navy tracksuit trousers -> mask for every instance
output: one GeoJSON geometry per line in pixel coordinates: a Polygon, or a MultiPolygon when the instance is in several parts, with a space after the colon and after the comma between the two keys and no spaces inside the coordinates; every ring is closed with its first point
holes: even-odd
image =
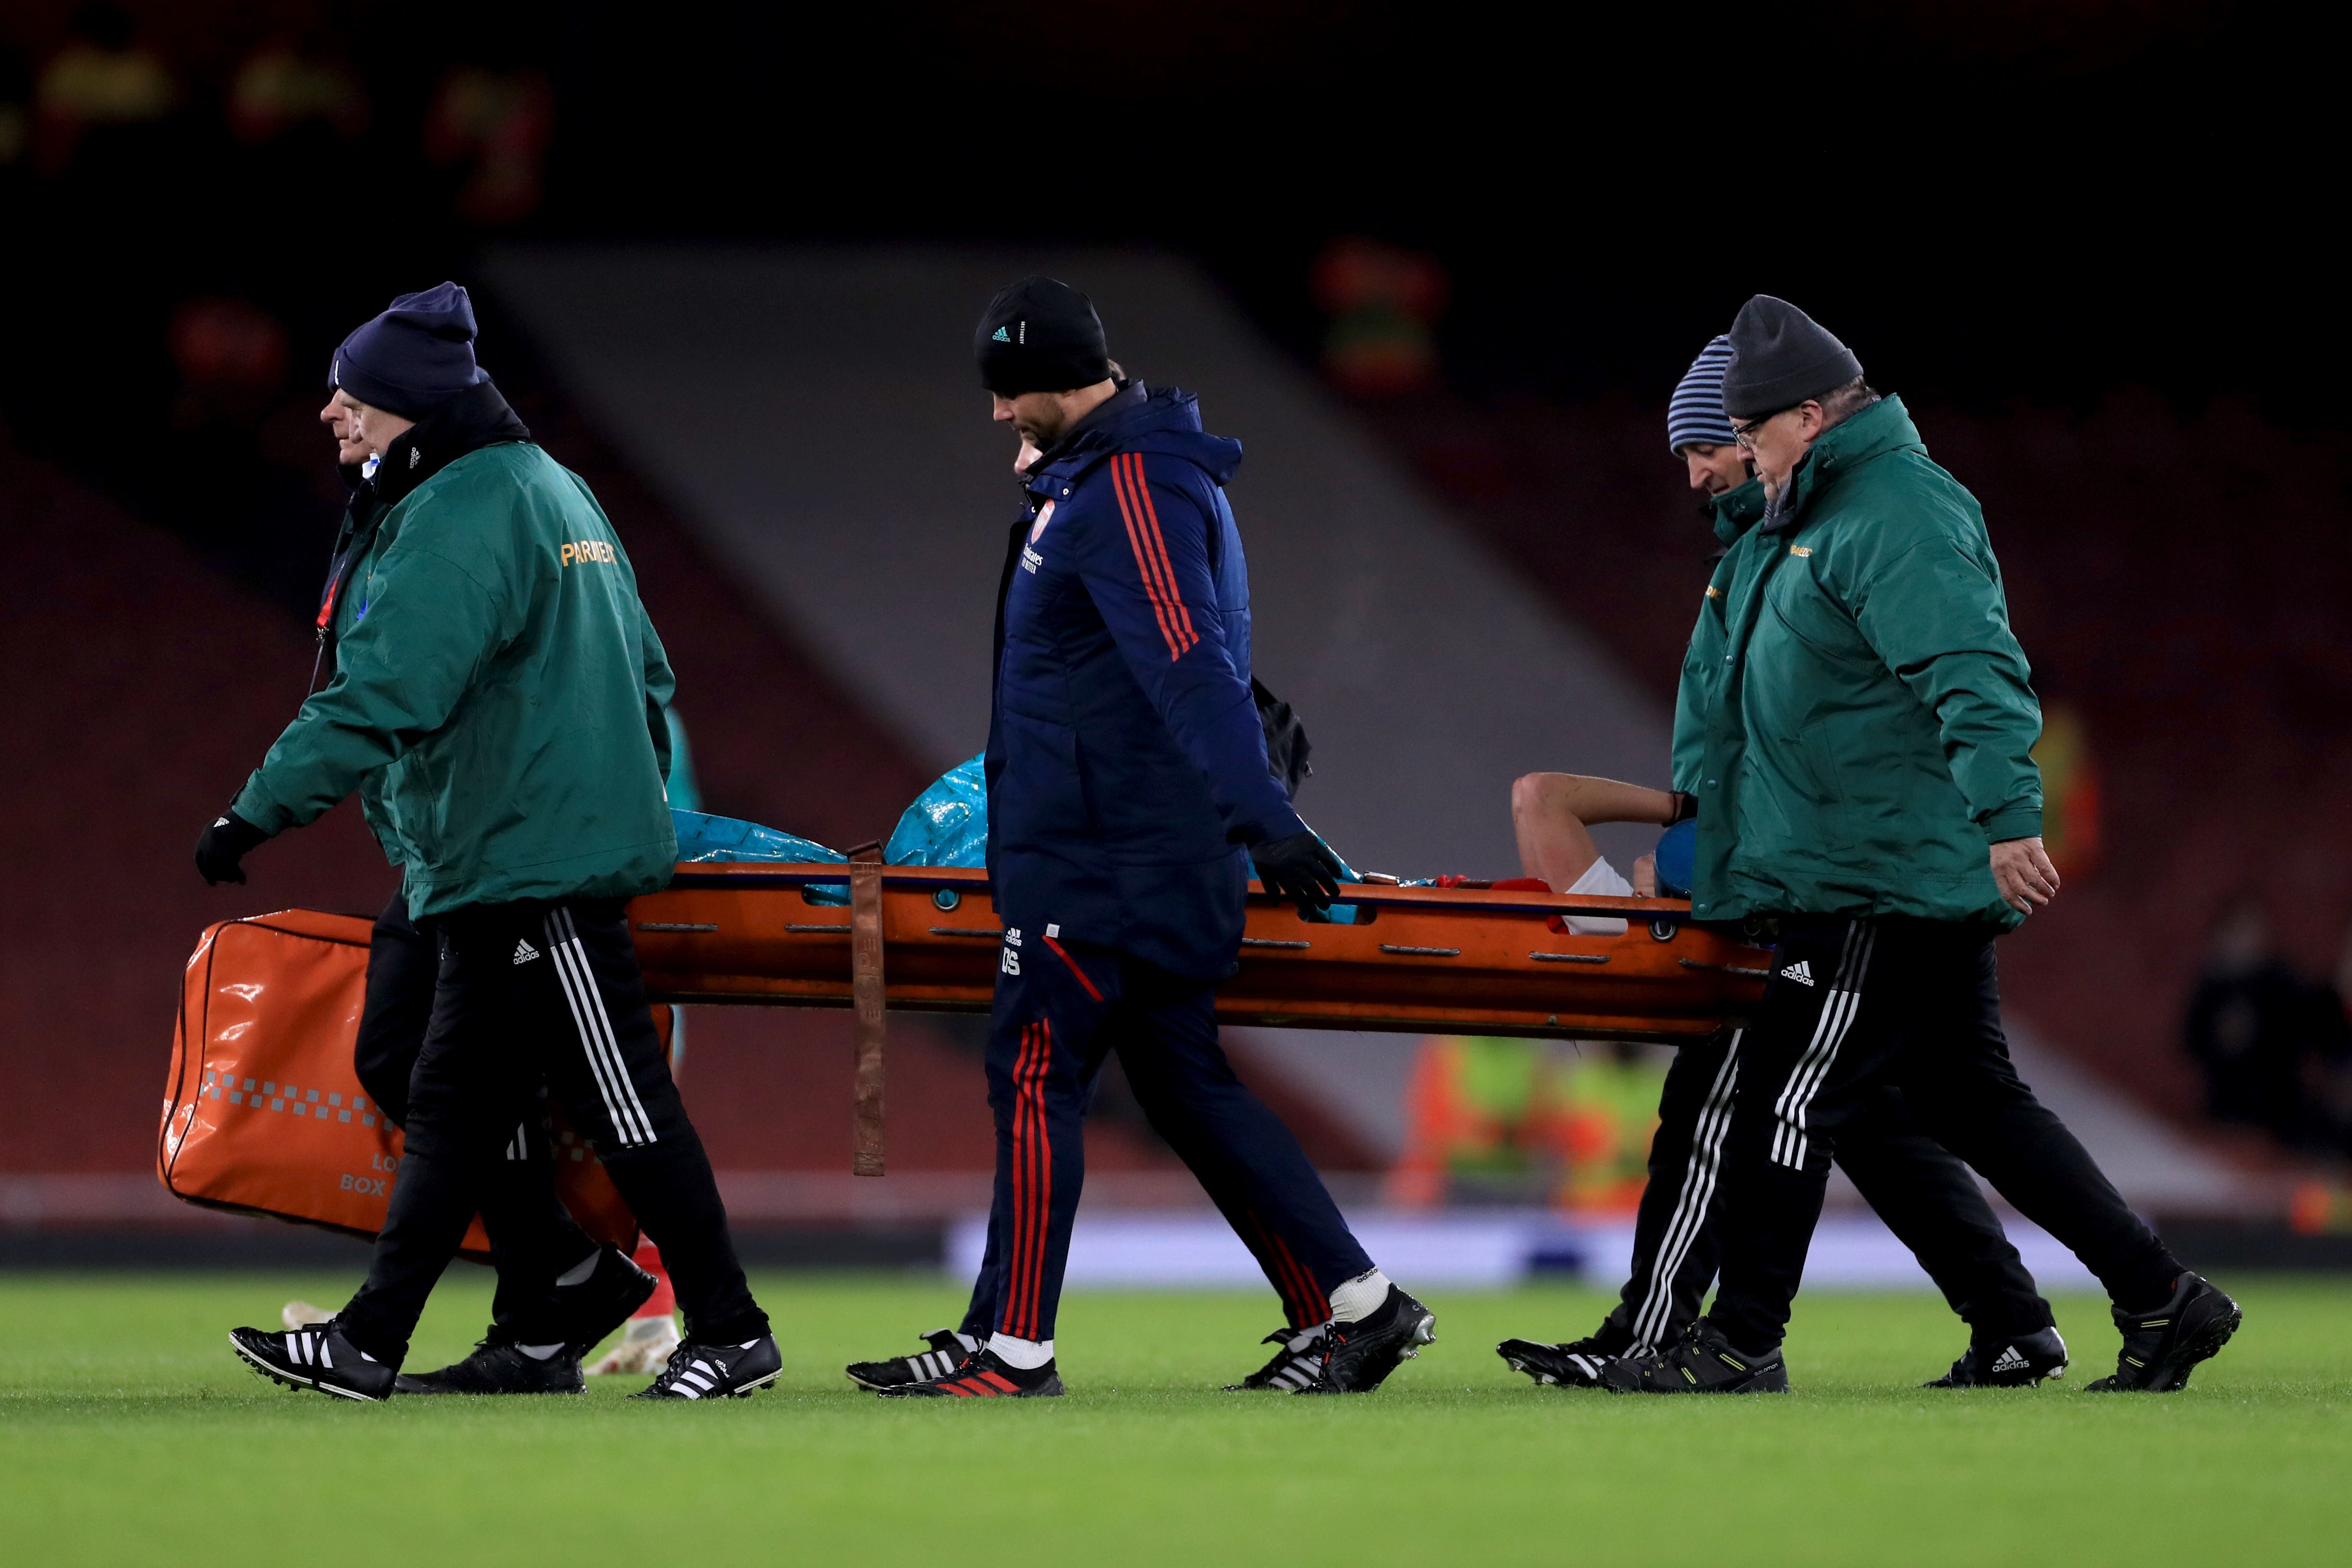
{"type": "Polygon", "coordinates": [[[1050,929],[1007,931],[995,991],[987,1062],[990,1100],[997,1134],[997,1169],[987,1256],[963,1330],[980,1338],[992,1331],[1032,1342],[1052,1339],[1075,1215],[1084,1180],[1083,1120],[1101,1064],[1114,1050],[1150,1124],[1191,1169],[1264,1268],[1296,1328],[1328,1321],[1330,1289],[1373,1268],[1292,1133],[1237,1077],[1218,1043],[1213,984],[1176,975],[1115,950],[1063,941],[1050,929]]]}

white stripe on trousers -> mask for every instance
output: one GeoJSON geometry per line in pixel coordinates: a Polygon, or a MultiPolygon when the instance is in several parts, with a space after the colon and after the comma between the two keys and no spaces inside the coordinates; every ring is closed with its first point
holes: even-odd
{"type": "Polygon", "coordinates": [[[1738,1057],[1743,1031],[1734,1030],[1725,1058],[1696,1122],[1683,1184],[1652,1269],[1649,1289],[1632,1323],[1634,1343],[1629,1353],[1636,1356],[1656,1353],[1672,1313],[1673,1284],[1703,1226],[1720,1168],[1721,1148],[1731,1121],[1738,1072],[1738,1057]]]}
{"type": "Polygon", "coordinates": [[[624,1147],[656,1142],[650,1123],[621,1058],[601,998],[568,910],[558,905],[546,916],[545,930],[555,967],[617,1139],[624,1147]]]}
{"type": "Polygon", "coordinates": [[[1809,1153],[1806,1114],[1834,1061],[1844,1037],[1858,1014],[1862,989],[1874,942],[1874,926],[1859,918],[1851,923],[1837,968],[1810,1045],[1775,1103],[1777,1121],[1771,1159],[1791,1169],[1801,1169],[1809,1153]]]}

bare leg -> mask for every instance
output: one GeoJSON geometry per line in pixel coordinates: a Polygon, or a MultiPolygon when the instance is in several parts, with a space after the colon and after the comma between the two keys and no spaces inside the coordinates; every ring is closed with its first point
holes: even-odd
{"type": "Polygon", "coordinates": [[[1564,773],[1532,773],[1515,781],[1512,793],[1514,824],[1523,875],[1541,879],[1557,893],[1572,886],[1600,858],[1587,825],[1604,822],[1644,822],[1664,825],[1673,815],[1673,798],[1668,792],[1603,779],[1564,773]]]}

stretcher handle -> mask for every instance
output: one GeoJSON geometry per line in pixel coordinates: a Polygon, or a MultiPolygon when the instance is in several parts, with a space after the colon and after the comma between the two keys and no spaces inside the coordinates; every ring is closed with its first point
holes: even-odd
{"type": "Polygon", "coordinates": [[[884,960],[881,845],[877,840],[849,851],[848,871],[851,898],[851,949],[854,1018],[853,1175],[879,1177],[885,1174],[885,1083],[886,999],[884,960]]]}

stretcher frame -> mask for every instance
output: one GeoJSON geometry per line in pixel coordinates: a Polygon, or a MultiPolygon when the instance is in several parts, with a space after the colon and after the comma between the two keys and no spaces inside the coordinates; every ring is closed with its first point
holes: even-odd
{"type": "MultiPolygon", "coordinates": [[[[1310,922],[1252,881],[1238,971],[1218,987],[1219,1020],[1258,1026],[1680,1043],[1705,1038],[1751,1012],[1769,975],[1761,951],[1719,931],[1694,924],[1685,900],[1348,883],[1339,900],[1370,912],[1367,924],[1310,922]],[[1571,914],[1625,919],[1622,936],[1582,936],[1549,931],[1549,917],[1571,914]]],[[[852,955],[859,909],[809,903],[804,891],[816,884],[874,889],[879,994],[891,1010],[982,1014],[990,1007],[1003,939],[986,871],[978,868],[895,867],[844,864],[682,864],[667,889],[632,900],[628,918],[649,993],[657,1000],[700,1005],[853,1006],[859,979],[852,955]]]]}

